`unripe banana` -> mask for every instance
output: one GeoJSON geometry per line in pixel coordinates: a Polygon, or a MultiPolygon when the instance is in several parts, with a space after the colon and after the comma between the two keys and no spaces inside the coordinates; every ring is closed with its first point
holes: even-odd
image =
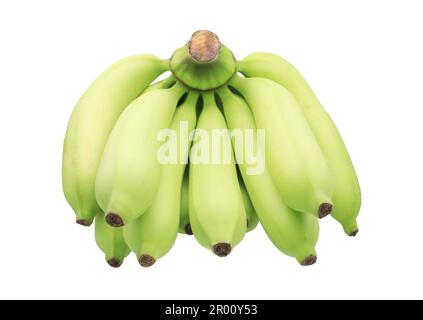
{"type": "Polygon", "coordinates": [[[110,67],[95,80],[80,99],[73,111],[69,122],[64,143],[62,170],[62,181],[65,197],[75,212],[77,223],[87,226],[91,224],[94,218],[101,210],[97,204],[94,190],[96,173],[107,139],[114,125],[122,111],[156,78],[162,73],[168,69],[168,61],[161,60],[155,56],[143,54],[130,57],[121,60],[110,67]]]}
{"type": "Polygon", "coordinates": [[[354,236],[358,233],[358,228],[356,220],[361,206],[361,195],[359,183],[349,154],[341,136],[336,126],[328,114],[324,109],[306,81],[296,68],[283,58],[269,53],[255,53],[248,56],[243,60],[239,62],[239,71],[248,77],[262,77],[270,79],[280,84],[289,90],[295,97],[303,111],[308,121],[325,156],[332,173],[335,187],[332,199],[334,207],[331,215],[343,225],[344,231],[349,235],[354,236]]]}
{"type": "Polygon", "coordinates": [[[318,219],[312,215],[296,212],[291,209],[284,204],[274,183],[266,167],[263,168],[263,172],[251,172],[248,170],[255,167],[259,167],[261,143],[257,137],[257,132],[253,114],[244,100],[231,92],[225,87],[219,90],[218,93],[223,103],[223,107],[226,121],[230,130],[241,130],[244,134],[244,140],[243,144],[238,143],[233,139],[235,155],[238,161],[238,167],[245,183],[248,193],[263,227],[268,236],[273,243],[279,250],[288,255],[296,258],[299,263],[303,265],[310,265],[316,262],[317,256],[314,248],[317,242],[319,233],[319,228],[318,219]],[[253,161],[246,162],[246,151],[254,153],[253,161]],[[247,131],[252,132],[253,139],[246,140],[247,131]]]}
{"type": "Polygon", "coordinates": [[[162,80],[155,83],[149,85],[142,93],[143,94],[144,94],[150,91],[158,89],[166,89],[171,87],[175,84],[176,80],[172,75],[162,80]]]}
{"type": "Polygon", "coordinates": [[[321,218],[329,214],[332,209],[331,198],[333,190],[333,185],[330,171],[323,154],[316,139],[295,99],[285,88],[273,81],[262,78],[242,78],[238,76],[232,79],[231,83],[245,98],[252,111],[258,128],[265,129],[266,135],[265,155],[268,169],[285,203],[294,210],[312,214],[321,218]]]}
{"type": "Polygon", "coordinates": [[[171,163],[162,163],[162,169],[159,187],[153,203],[147,212],[124,228],[124,233],[126,241],[131,250],[136,254],[139,262],[144,267],[148,267],[152,265],[169,251],[175,242],[178,233],[180,213],[181,187],[188,156],[190,144],[187,138],[184,143],[178,143],[184,139],[181,134],[190,133],[195,129],[196,121],[196,105],[198,98],[198,93],[193,92],[189,94],[184,103],[178,107],[172,120],[171,129],[167,146],[164,150],[175,157],[171,163]]]}
{"type": "Polygon", "coordinates": [[[132,102],[119,118],[111,133],[106,145],[98,170],[95,189],[98,203],[106,215],[106,220],[111,226],[118,227],[125,225],[141,215],[151,206],[156,195],[160,179],[161,166],[157,158],[157,152],[160,146],[157,135],[162,129],[168,128],[178,102],[186,89],[177,83],[172,87],[168,89],[159,89],[148,92],[132,102]]]}
{"type": "Polygon", "coordinates": [[[244,183],[241,176],[239,174],[238,178],[242,195],[247,220],[246,221],[247,228],[247,232],[249,232],[253,230],[257,227],[259,220],[252,203],[248,194],[248,192],[244,183]]]}
{"type": "Polygon", "coordinates": [[[199,117],[190,157],[189,188],[189,214],[191,225],[194,235],[200,244],[211,250],[217,255],[221,257],[227,256],[231,251],[242,239],[246,231],[246,217],[234,162],[229,133],[223,115],[217,106],[212,92],[203,93],[204,106],[199,117]]]}
{"type": "Polygon", "coordinates": [[[99,213],[95,219],[95,239],[98,246],[103,252],[105,254],[105,258],[108,264],[112,267],[116,268],[120,267],[123,262],[125,257],[127,257],[130,251],[124,240],[123,232],[123,228],[114,228],[110,226],[106,223],[105,218],[103,213],[99,213]]]}
{"type": "Polygon", "coordinates": [[[185,234],[189,235],[193,235],[189,219],[189,166],[187,166],[185,170],[182,186],[181,193],[180,217],[179,232],[185,234]]]}

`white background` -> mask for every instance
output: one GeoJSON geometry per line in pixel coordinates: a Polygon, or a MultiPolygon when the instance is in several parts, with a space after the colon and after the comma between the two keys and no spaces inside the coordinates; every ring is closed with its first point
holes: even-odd
{"type": "Polygon", "coordinates": [[[0,298],[128,298],[147,299],[222,298],[226,299],[341,298],[422,298],[423,230],[423,75],[423,9],[421,1],[210,1],[15,1],[0,3],[0,175],[0,298]],[[360,233],[357,238],[347,238],[338,224],[330,218],[322,221],[318,264],[305,269],[276,250],[260,228],[247,236],[227,259],[219,259],[198,245],[192,237],[180,236],[171,252],[149,269],[141,269],[133,255],[117,271],[109,267],[94,242],[93,229],[82,228],[74,223],[74,215],[64,198],[61,187],[61,154],[65,129],[73,106],[91,81],[111,63],[127,55],[146,52],[166,57],[186,42],[193,31],[203,28],[214,30],[239,59],[253,51],[269,51],[286,57],[302,71],[339,127],[354,161],[362,185],[363,205],[359,219],[360,233]]]}

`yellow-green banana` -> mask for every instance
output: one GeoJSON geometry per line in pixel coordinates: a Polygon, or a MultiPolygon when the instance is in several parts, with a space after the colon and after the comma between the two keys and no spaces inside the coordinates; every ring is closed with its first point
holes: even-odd
{"type": "Polygon", "coordinates": [[[94,189],[96,173],[107,139],[114,125],[122,111],[156,78],[162,73],[168,69],[169,62],[150,55],[143,54],[129,57],[119,61],[110,67],[95,80],[80,99],[73,111],[69,122],[64,143],[62,170],[62,181],[65,197],[75,212],[76,220],[79,224],[87,226],[91,224],[94,218],[101,210],[97,204],[94,189]]]}
{"type": "Polygon", "coordinates": [[[189,235],[193,235],[189,219],[189,166],[187,166],[185,170],[182,186],[181,193],[180,217],[179,230],[179,232],[185,234],[189,235]]]}
{"type": "Polygon", "coordinates": [[[247,130],[253,133],[253,139],[245,139],[242,145],[233,138],[235,154],[238,161],[238,166],[249,195],[261,223],[269,238],[279,250],[288,255],[296,258],[299,263],[303,265],[310,265],[316,262],[317,258],[315,247],[318,239],[319,231],[318,219],[310,214],[306,214],[294,211],[285,205],[266,167],[262,173],[252,174],[247,170],[257,165],[260,150],[259,146],[260,142],[257,138],[257,134],[255,122],[251,111],[245,101],[240,97],[232,93],[226,87],[217,91],[223,102],[224,114],[230,130],[241,130],[246,138],[247,130]],[[251,149],[254,154],[255,161],[250,163],[240,158],[246,158],[245,153],[251,149]]]}
{"type": "Polygon", "coordinates": [[[306,117],[327,160],[329,166],[332,172],[335,187],[332,199],[334,207],[331,215],[342,224],[345,231],[348,235],[354,236],[358,233],[358,228],[356,220],[361,206],[361,194],[358,179],[348,152],[341,136],[336,126],[328,114],[324,109],[306,81],[297,69],[286,60],[276,55],[268,53],[255,53],[248,56],[243,60],[239,62],[239,71],[248,77],[262,77],[270,79],[282,85],[290,91],[294,96],[303,110],[306,117]]]}
{"type": "Polygon", "coordinates": [[[166,159],[170,163],[162,163],[162,167],[159,187],[153,203],[146,213],[128,225],[124,227],[124,235],[127,243],[130,248],[136,255],[141,266],[148,267],[152,265],[169,251],[175,242],[178,233],[180,213],[181,187],[185,169],[188,158],[190,144],[188,140],[181,141],[188,136],[182,137],[185,133],[189,133],[195,129],[196,121],[196,105],[199,94],[194,92],[190,93],[182,105],[178,107],[172,120],[167,144],[169,148],[165,148],[170,155],[174,155],[173,159],[170,158],[166,159]]]}
{"type": "Polygon", "coordinates": [[[236,76],[231,80],[231,84],[244,96],[253,113],[258,128],[265,129],[265,156],[268,169],[285,203],[293,209],[301,212],[310,213],[322,219],[332,211],[331,197],[333,190],[333,184],[331,174],[325,158],[313,133],[295,99],[288,91],[276,82],[262,78],[243,78],[236,76]]]}
{"type": "Polygon", "coordinates": [[[242,195],[244,207],[245,209],[247,220],[246,218],[247,232],[254,230],[257,227],[259,220],[252,203],[248,194],[248,192],[240,174],[239,174],[238,178],[242,195]]]}
{"type": "Polygon", "coordinates": [[[237,176],[229,134],[223,115],[217,107],[213,92],[205,92],[203,96],[203,108],[199,117],[190,156],[189,189],[189,214],[192,230],[199,243],[221,257],[227,256],[231,251],[243,238],[246,231],[246,215],[237,176]]]}
{"type": "Polygon", "coordinates": [[[107,224],[103,213],[99,213],[95,219],[95,239],[98,246],[103,252],[105,254],[105,258],[108,264],[112,267],[116,268],[120,267],[123,262],[124,258],[127,257],[130,251],[124,240],[123,232],[123,228],[114,228],[107,224]]]}
{"type": "Polygon", "coordinates": [[[158,188],[160,177],[161,166],[157,158],[160,143],[157,136],[162,129],[168,128],[179,100],[184,93],[185,88],[177,82],[172,88],[153,90],[142,95],[131,103],[118,120],[111,133],[102,156],[98,170],[95,189],[97,201],[102,209],[106,214],[106,220],[111,226],[119,227],[127,224],[144,213],[152,204],[158,188]]]}
{"type": "Polygon", "coordinates": [[[175,84],[176,80],[173,76],[169,76],[169,77],[157,82],[150,85],[141,93],[144,94],[150,91],[158,89],[165,89],[169,88],[175,84]]]}

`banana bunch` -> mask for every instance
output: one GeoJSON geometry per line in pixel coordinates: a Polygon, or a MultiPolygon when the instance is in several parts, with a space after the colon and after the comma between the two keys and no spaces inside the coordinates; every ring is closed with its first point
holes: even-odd
{"type": "Polygon", "coordinates": [[[132,56],[119,61],[102,73],[81,97],[73,111],[67,129],[63,152],[62,179],[65,197],[75,213],[77,223],[88,227],[95,220],[95,240],[110,267],[119,267],[132,250],[142,267],[150,267],[172,248],[179,233],[193,235],[200,244],[220,257],[225,257],[240,243],[246,233],[254,229],[260,222],[268,237],[279,250],[305,266],[313,264],[317,261],[316,246],[319,234],[319,220],[330,215],[340,223],[348,236],[355,236],[358,231],[357,218],[361,203],[360,187],[348,152],[336,127],[300,73],[282,57],[267,53],[254,53],[237,62],[231,52],[211,31],[201,30],[193,34],[188,43],[175,51],[169,61],[145,54],[132,56]]]}

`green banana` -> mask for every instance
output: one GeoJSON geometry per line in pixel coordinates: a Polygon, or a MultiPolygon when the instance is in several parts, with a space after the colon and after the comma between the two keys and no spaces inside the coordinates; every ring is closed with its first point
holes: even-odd
{"type": "Polygon", "coordinates": [[[142,93],[143,94],[145,94],[153,90],[160,89],[166,89],[171,87],[176,83],[176,79],[172,75],[162,80],[155,83],[149,85],[142,93]]]}
{"type": "Polygon", "coordinates": [[[239,71],[247,77],[262,77],[270,79],[282,85],[293,94],[303,111],[311,127],[331,169],[335,187],[332,199],[334,207],[331,215],[342,224],[345,232],[351,236],[355,236],[358,231],[358,226],[356,221],[361,205],[361,194],[359,182],[350,157],[342,138],[336,126],[328,114],[324,109],[308,84],[298,70],[286,60],[276,55],[268,53],[255,53],[248,56],[238,63],[239,71]]]}
{"type": "Polygon", "coordinates": [[[171,151],[176,157],[174,163],[168,163],[162,164],[162,169],[159,187],[153,203],[147,212],[128,225],[124,227],[124,235],[127,243],[130,248],[137,256],[139,263],[144,267],[148,267],[152,265],[169,251],[175,242],[178,233],[180,212],[181,188],[188,156],[190,144],[189,142],[179,144],[184,123],[187,124],[187,133],[191,132],[195,129],[196,121],[196,105],[199,94],[194,92],[189,94],[183,104],[177,108],[170,129],[175,133],[174,140],[167,141],[176,149],[171,151]]]}
{"type": "Polygon", "coordinates": [[[243,200],[243,202],[246,214],[247,219],[246,223],[247,227],[247,232],[249,232],[253,230],[257,227],[259,220],[249,196],[245,185],[242,179],[241,174],[239,174],[238,177],[239,182],[243,200]]]}
{"type": "Polygon", "coordinates": [[[287,60],[269,53],[254,53],[237,62],[231,50],[221,43],[217,35],[209,30],[197,30],[185,45],[175,50],[170,59],[162,60],[152,55],[137,55],[120,60],[105,71],[92,83],[75,106],[68,125],[63,149],[62,180],[64,195],[75,213],[77,223],[86,226],[95,224],[95,240],[110,267],[119,268],[132,250],[142,267],[150,267],[170,251],[179,233],[193,235],[200,244],[221,258],[227,256],[246,234],[261,224],[271,242],[282,252],[306,266],[317,263],[316,247],[319,236],[319,219],[331,214],[341,224],[348,235],[355,236],[358,232],[357,219],[361,205],[361,191],[355,170],[340,133],[304,78],[287,60]]]}
{"type": "Polygon", "coordinates": [[[295,99],[285,88],[273,81],[262,78],[242,78],[236,75],[229,84],[237,89],[245,98],[252,111],[258,128],[263,128],[266,132],[265,157],[269,171],[285,203],[294,210],[312,214],[322,218],[329,214],[332,209],[331,198],[333,190],[333,185],[330,171],[325,158],[306,120],[295,99]]]}
{"type": "Polygon", "coordinates": [[[91,224],[95,216],[102,211],[97,204],[94,190],[96,173],[107,139],[114,125],[122,111],[158,76],[169,69],[169,62],[150,55],[143,54],[129,57],[119,61],[110,67],[95,80],[80,99],[73,111],[67,128],[63,151],[62,176],[63,191],[68,202],[75,212],[77,223],[87,226],[91,224]]]}
{"type": "Polygon", "coordinates": [[[185,234],[189,235],[193,235],[189,219],[189,199],[188,201],[189,193],[189,166],[187,166],[185,170],[182,186],[181,193],[180,217],[179,232],[185,234]]]}
{"type": "Polygon", "coordinates": [[[105,148],[98,170],[95,188],[97,201],[102,209],[106,214],[106,220],[111,226],[119,227],[127,224],[144,213],[153,203],[159,184],[161,167],[156,155],[160,146],[157,136],[161,129],[168,128],[179,100],[183,95],[186,89],[177,82],[172,88],[152,90],[141,96],[132,102],[119,118],[111,133],[105,148]]]}
{"type": "Polygon", "coordinates": [[[227,256],[231,251],[243,238],[246,231],[246,215],[239,185],[229,135],[223,115],[217,107],[213,92],[205,92],[203,96],[203,108],[199,117],[190,156],[189,189],[189,216],[193,233],[199,243],[221,257],[227,256]],[[216,130],[221,131],[225,130],[223,139],[220,139],[220,146],[214,148],[214,142],[219,142],[213,137],[216,130]],[[230,159],[224,159],[224,152],[230,159]],[[218,160],[219,150],[222,155],[218,160]]]}
{"type": "MultiPolygon", "coordinates": [[[[174,85],[176,81],[175,77],[172,75],[167,78],[160,81],[152,84],[145,89],[143,93],[144,94],[152,90],[168,88],[174,85]]],[[[181,216],[182,214],[182,207],[184,204],[183,200],[186,195],[184,193],[184,185],[182,186],[181,195],[181,216]]],[[[188,213],[186,210],[186,217],[188,217],[188,213]]],[[[179,232],[184,233],[182,229],[179,232]]],[[[188,206],[186,201],[186,208],[188,206]]],[[[187,197],[186,200],[187,202],[187,197]]]]}
{"type": "Polygon", "coordinates": [[[105,220],[104,213],[101,212],[96,216],[95,221],[95,239],[98,246],[103,252],[105,254],[105,258],[108,264],[112,267],[116,268],[120,267],[123,262],[124,258],[127,257],[130,251],[124,240],[123,232],[122,228],[114,228],[108,225],[105,220]]]}
{"type": "Polygon", "coordinates": [[[238,161],[238,166],[249,195],[258,216],[261,224],[270,239],[279,250],[291,257],[295,257],[300,264],[305,266],[313,264],[317,261],[317,256],[314,248],[317,242],[319,233],[319,226],[318,219],[310,214],[306,214],[294,211],[285,205],[281,198],[277,189],[266,167],[261,174],[252,174],[247,170],[252,166],[256,166],[258,159],[260,150],[254,118],[252,113],[245,101],[240,97],[234,94],[226,87],[219,89],[218,94],[222,100],[225,117],[230,130],[242,130],[245,136],[248,129],[253,132],[253,141],[245,139],[243,144],[237,143],[233,138],[235,155],[238,161]],[[241,162],[241,154],[245,159],[245,154],[249,150],[253,150],[257,158],[255,163],[247,163],[244,158],[241,162]]]}

